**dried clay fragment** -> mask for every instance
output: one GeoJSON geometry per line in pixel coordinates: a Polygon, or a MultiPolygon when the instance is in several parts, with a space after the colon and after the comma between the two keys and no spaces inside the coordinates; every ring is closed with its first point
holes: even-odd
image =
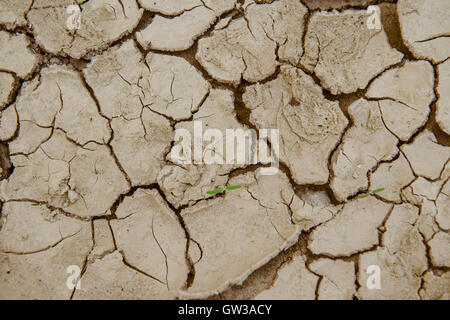
{"type": "Polygon", "coordinates": [[[416,137],[412,143],[403,145],[400,148],[411,165],[412,169],[417,176],[421,176],[431,180],[435,180],[439,178],[446,164],[450,158],[450,147],[446,147],[439,144],[438,143],[433,133],[429,130],[425,130],[416,137]]]}
{"type": "Polygon", "coordinates": [[[71,30],[70,25],[71,14],[67,12],[67,6],[73,3],[70,1],[66,1],[60,6],[45,6],[36,4],[27,15],[28,19],[32,26],[33,33],[37,42],[41,46],[47,51],[54,54],[67,55],[77,59],[85,56],[88,52],[101,50],[106,48],[109,44],[131,32],[137,25],[142,15],[143,10],[139,9],[135,0],[97,0],[95,1],[88,1],[81,5],[81,17],[80,28],[71,30]]]}
{"type": "MultiPolygon", "coordinates": [[[[146,49],[154,49],[166,51],[179,51],[187,49],[192,46],[195,40],[201,35],[206,32],[211,25],[224,13],[231,10],[235,7],[236,0],[203,0],[196,2],[200,3],[188,10],[186,10],[174,17],[167,17],[159,15],[155,16],[150,24],[144,29],[136,33],[136,38],[141,45],[146,49]]],[[[165,0],[164,6],[157,3],[156,5],[160,8],[169,7],[181,9],[187,5],[177,0],[165,0]]],[[[151,1],[153,6],[157,2],[151,1]]]]}
{"type": "Polygon", "coordinates": [[[427,300],[450,300],[450,293],[448,288],[450,287],[450,273],[448,270],[447,272],[436,270],[428,270],[423,277],[423,283],[422,288],[419,293],[422,299],[427,300]]]}
{"type": "Polygon", "coordinates": [[[17,113],[15,107],[15,105],[12,105],[7,108],[1,111],[0,112],[0,140],[3,141],[9,140],[14,137],[15,134],[18,126],[18,120],[17,113]]]}
{"type": "Polygon", "coordinates": [[[450,267],[450,235],[442,231],[435,234],[433,238],[427,243],[430,249],[430,255],[432,264],[437,267],[450,267]]]}
{"type": "Polygon", "coordinates": [[[330,186],[334,194],[339,201],[343,201],[360,191],[368,188],[368,184],[367,173],[375,167],[381,161],[391,160],[398,153],[397,144],[398,140],[384,125],[378,104],[378,102],[359,99],[352,104],[348,110],[353,123],[352,127],[348,129],[343,138],[342,142],[334,153],[331,160],[333,174],[331,179],[330,186]]]}
{"type": "Polygon", "coordinates": [[[274,283],[270,288],[259,293],[255,298],[257,300],[313,300],[315,297],[315,289],[319,278],[314,274],[308,270],[305,263],[306,261],[305,257],[297,253],[290,263],[286,263],[283,267],[278,270],[277,277],[274,283]]]}
{"type": "Polygon", "coordinates": [[[126,265],[120,253],[117,250],[96,261],[88,265],[86,271],[81,278],[81,289],[77,289],[74,294],[73,299],[78,300],[90,300],[94,299],[105,300],[148,299],[173,299],[174,297],[167,289],[166,285],[126,265]]]}
{"type": "Polygon", "coordinates": [[[382,192],[377,193],[377,196],[389,201],[400,203],[402,202],[401,197],[401,190],[415,179],[415,177],[407,160],[401,152],[397,160],[387,163],[381,163],[375,171],[370,174],[370,185],[369,190],[375,190],[383,188],[382,192]]]}
{"type": "Polygon", "coordinates": [[[0,70],[14,73],[21,78],[28,78],[36,68],[40,60],[37,55],[34,54],[29,47],[29,40],[24,34],[14,34],[4,31],[0,31],[0,70]]]}
{"type": "MultiPolygon", "coordinates": [[[[309,230],[315,226],[331,219],[342,209],[342,205],[335,206],[331,204],[323,205],[312,204],[297,197],[294,197],[290,203],[290,207],[292,211],[292,221],[306,231],[309,230]]],[[[301,197],[305,194],[300,194],[301,197]]]]}
{"type": "Polygon", "coordinates": [[[437,233],[441,230],[439,226],[436,221],[436,208],[432,200],[422,199],[422,201],[419,205],[421,214],[417,222],[418,229],[423,238],[424,242],[430,241],[434,236],[437,233]]]}
{"type": "Polygon", "coordinates": [[[0,110],[4,108],[11,100],[12,95],[15,85],[15,79],[13,75],[9,73],[5,72],[0,72],[0,110]]]}
{"type": "Polygon", "coordinates": [[[34,0],[0,0],[0,25],[4,25],[7,29],[13,29],[16,27],[26,26],[27,22],[25,18],[25,15],[29,10],[34,0]]]}
{"type": "Polygon", "coordinates": [[[140,118],[129,120],[119,117],[112,120],[111,124],[114,134],[111,144],[113,150],[117,157],[119,162],[129,177],[133,186],[150,184],[155,182],[163,162],[165,154],[169,151],[172,132],[169,121],[163,117],[151,111],[147,108],[143,108],[140,118]]]}
{"type": "Polygon", "coordinates": [[[437,63],[442,62],[450,56],[450,21],[448,18],[450,14],[450,2],[447,0],[398,0],[397,9],[402,35],[406,45],[417,59],[427,59],[437,63]]]}
{"type": "Polygon", "coordinates": [[[448,135],[450,135],[450,60],[445,61],[437,67],[438,77],[438,83],[437,90],[439,98],[436,104],[437,108],[436,115],[436,121],[442,130],[448,135]]]}
{"type": "Polygon", "coordinates": [[[123,174],[119,169],[108,147],[94,143],[89,143],[81,147],[69,141],[61,130],[56,129],[51,138],[40,146],[37,151],[28,156],[22,155],[17,155],[10,157],[15,169],[8,179],[1,182],[1,197],[6,200],[28,199],[40,202],[46,202],[50,205],[75,215],[83,217],[101,216],[108,214],[108,210],[119,196],[129,190],[129,186],[123,174]]]}
{"type": "Polygon", "coordinates": [[[418,292],[421,285],[421,277],[427,267],[426,249],[421,236],[415,223],[419,216],[418,208],[409,204],[402,204],[394,207],[385,225],[386,231],[382,237],[382,246],[380,246],[374,251],[363,253],[359,258],[359,271],[358,281],[360,285],[357,294],[358,299],[419,299],[418,292]],[[378,290],[372,287],[368,288],[368,277],[375,273],[367,267],[377,265],[381,274],[380,281],[381,288],[378,290]]]}
{"type": "Polygon", "coordinates": [[[437,198],[436,202],[437,212],[436,220],[440,227],[445,230],[448,231],[450,230],[450,180],[447,180],[441,191],[441,192],[437,198]]]}
{"type": "Polygon", "coordinates": [[[341,260],[336,260],[325,258],[321,258],[314,261],[309,265],[309,269],[313,271],[316,274],[322,276],[318,290],[318,299],[323,300],[351,300],[356,292],[355,283],[356,279],[355,274],[355,267],[354,262],[348,262],[341,260]]]}
{"type": "Polygon", "coordinates": [[[52,127],[42,127],[38,125],[31,121],[24,120],[20,122],[20,129],[18,135],[13,140],[9,142],[9,148],[11,156],[20,154],[27,155],[32,153],[36,151],[41,144],[45,141],[49,139],[52,133],[52,127]]]}
{"type": "Polygon", "coordinates": [[[9,202],[5,203],[2,209],[2,214],[3,226],[0,232],[0,251],[7,253],[27,254],[34,253],[53,247],[67,238],[73,236],[81,231],[85,223],[79,220],[73,218],[69,218],[61,214],[58,214],[57,210],[52,211],[44,205],[34,206],[32,202],[21,202],[9,202]]]}
{"type": "MultiPolygon", "coordinates": [[[[298,68],[283,65],[277,78],[266,83],[252,85],[246,88],[243,97],[244,102],[247,108],[251,109],[250,121],[259,129],[278,129],[280,137],[280,158],[291,170],[294,180],[299,184],[323,184],[327,182],[329,177],[328,164],[329,155],[338,143],[344,130],[348,124],[348,120],[340,109],[338,103],[327,100],[322,93],[322,89],[314,83],[313,79],[298,68]]],[[[276,144],[278,141],[269,141],[276,144]]]]}
{"type": "Polygon", "coordinates": [[[94,247],[90,253],[89,260],[93,260],[104,257],[107,254],[111,253],[115,250],[115,246],[113,236],[110,229],[109,222],[105,219],[97,219],[93,221],[94,243],[95,243],[94,247]]]}
{"type": "Polygon", "coordinates": [[[203,201],[183,210],[181,214],[191,237],[198,243],[204,255],[195,265],[196,274],[192,284],[181,296],[190,297],[205,297],[224,290],[233,284],[240,283],[246,279],[250,274],[280,252],[296,242],[300,231],[291,221],[290,212],[288,202],[294,195],[293,191],[286,176],[280,173],[276,175],[268,176],[261,175],[257,172],[250,172],[233,178],[229,181],[230,185],[242,185],[242,188],[228,192],[222,197],[203,201]]]}
{"type": "Polygon", "coordinates": [[[368,198],[353,200],[346,204],[340,213],[333,219],[317,227],[311,234],[308,244],[308,248],[315,254],[323,254],[332,257],[338,257],[347,256],[370,249],[379,242],[378,235],[378,227],[381,225],[393,206],[369,196],[368,198]]]}
{"type": "Polygon", "coordinates": [[[369,16],[365,10],[346,10],[342,12],[314,12],[310,19],[305,39],[305,54],[300,63],[308,70],[315,73],[320,80],[323,87],[333,94],[350,93],[366,87],[370,80],[389,67],[401,61],[403,55],[390,47],[389,42],[384,29],[368,28],[367,21],[369,16]]]}
{"type": "Polygon", "coordinates": [[[389,130],[397,137],[403,141],[407,141],[415,132],[427,122],[430,111],[430,105],[434,98],[434,82],[433,67],[429,62],[423,61],[407,61],[403,66],[386,71],[371,84],[366,94],[366,98],[371,98],[382,99],[378,101],[384,123],[389,130]]]}
{"type": "Polygon", "coordinates": [[[137,189],[132,196],[126,196],[115,212],[118,219],[110,221],[112,229],[118,250],[124,255],[124,259],[131,265],[139,270],[165,284],[173,295],[184,286],[189,271],[186,262],[185,254],[186,250],[186,240],[185,233],[176,215],[168,206],[156,190],[137,189]]]}
{"type": "Polygon", "coordinates": [[[80,145],[84,145],[90,142],[101,144],[108,143],[111,133],[107,119],[99,113],[94,99],[84,85],[83,80],[77,72],[67,67],[54,65],[42,70],[39,76],[24,85],[16,102],[16,108],[21,125],[26,122],[25,127],[20,130],[19,135],[11,147],[11,153],[27,153],[35,150],[43,140],[47,138],[52,127],[58,128],[64,131],[68,138],[80,145]]]}
{"type": "Polygon", "coordinates": [[[278,59],[283,62],[288,62],[293,65],[298,65],[303,52],[303,46],[302,41],[304,33],[304,24],[307,11],[306,7],[299,1],[293,0],[281,0],[279,1],[274,1],[269,4],[261,5],[248,5],[245,10],[245,18],[248,23],[249,31],[255,36],[264,33],[267,38],[275,42],[276,46],[276,54],[278,59]]]}
{"type": "Polygon", "coordinates": [[[154,111],[178,121],[190,118],[193,113],[197,111],[207,95],[209,91],[210,87],[209,83],[204,79],[198,70],[185,60],[178,57],[167,55],[149,53],[146,57],[146,61],[150,71],[150,76],[148,80],[150,87],[150,92],[144,91],[144,96],[143,100],[144,104],[154,111]]]}
{"type": "Polygon", "coordinates": [[[232,20],[226,28],[212,31],[211,35],[199,39],[196,58],[211,76],[219,81],[236,85],[243,79],[252,82],[263,80],[274,73],[278,63],[277,58],[297,65],[303,52],[301,41],[303,34],[303,23],[307,10],[298,0],[282,0],[267,4],[260,5],[252,4],[246,7],[243,17],[232,20]]]}
{"type": "MultiPolygon", "coordinates": [[[[408,202],[419,205],[425,201],[436,201],[439,195],[443,194],[445,188],[444,184],[448,177],[444,170],[443,174],[441,176],[438,180],[432,181],[422,177],[418,177],[407,187],[403,190],[403,194],[408,202]],[[416,199],[409,198],[410,194],[416,199]]],[[[447,164],[450,165],[450,163],[447,164]]]]}
{"type": "Polygon", "coordinates": [[[39,212],[29,213],[28,217],[33,217],[31,221],[25,221],[17,215],[22,215],[31,210],[30,202],[23,202],[13,210],[19,210],[13,219],[13,224],[19,223],[17,219],[22,220],[24,229],[21,230],[23,236],[29,236],[23,244],[26,254],[8,253],[0,252],[0,299],[70,299],[72,292],[66,285],[69,275],[66,268],[73,265],[82,269],[88,254],[93,247],[91,226],[89,222],[83,221],[71,221],[65,219],[57,221],[50,227],[50,223],[38,217],[39,212]],[[60,236],[58,230],[60,226],[66,238],[52,246],[53,242],[60,236]],[[27,248],[36,248],[40,247],[46,243],[50,246],[34,252],[28,252],[27,248]],[[36,226],[40,227],[41,232],[33,231],[36,226]],[[80,230],[70,236],[71,232],[75,231],[74,226],[80,230]],[[31,225],[32,220],[37,224],[31,225]]]}

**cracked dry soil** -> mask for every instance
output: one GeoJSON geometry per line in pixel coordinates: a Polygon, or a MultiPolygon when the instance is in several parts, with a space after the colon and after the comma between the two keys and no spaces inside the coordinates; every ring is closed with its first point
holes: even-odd
{"type": "Polygon", "coordinates": [[[73,32],[67,28],[67,7],[78,2],[74,0],[0,0],[0,170],[2,207],[0,225],[0,299],[165,299],[188,298],[233,299],[450,299],[450,2],[446,0],[91,0],[81,3],[81,27],[73,32]],[[195,120],[201,120],[205,129],[278,129],[280,134],[280,171],[274,176],[260,175],[262,165],[174,164],[169,156],[177,144],[171,140],[176,128],[191,131],[195,120]],[[66,286],[68,266],[80,267],[80,289],[66,286]],[[381,289],[368,288],[369,266],[380,267],[381,289]],[[380,28],[369,28],[367,6],[376,5],[380,10],[380,28]],[[212,196],[205,192],[226,185],[242,185],[240,189],[212,196]],[[362,195],[381,187],[383,191],[361,199],[362,195]]]}

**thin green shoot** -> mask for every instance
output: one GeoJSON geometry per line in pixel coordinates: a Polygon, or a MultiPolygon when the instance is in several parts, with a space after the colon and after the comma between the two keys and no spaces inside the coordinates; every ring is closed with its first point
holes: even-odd
{"type": "Polygon", "coordinates": [[[372,196],[376,193],[380,192],[385,190],[385,188],[380,188],[370,191],[369,192],[358,196],[357,198],[361,199],[364,198],[368,197],[369,195],[372,196]]]}

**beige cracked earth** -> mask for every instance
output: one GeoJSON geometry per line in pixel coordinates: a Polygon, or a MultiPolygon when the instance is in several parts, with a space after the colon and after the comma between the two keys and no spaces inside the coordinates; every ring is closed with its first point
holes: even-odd
{"type": "Polygon", "coordinates": [[[0,299],[170,299],[185,298],[240,299],[450,299],[450,2],[446,0],[401,0],[395,1],[335,0],[82,0],[80,29],[69,30],[67,7],[78,2],[73,0],[0,0],[0,163],[1,167],[0,274],[0,299]],[[241,165],[173,164],[170,155],[180,146],[171,139],[176,129],[192,131],[195,120],[201,120],[205,129],[278,129],[280,134],[280,172],[272,177],[259,174],[263,164],[241,165]],[[68,266],[76,266],[81,270],[79,288],[68,287],[68,266]],[[370,265],[380,267],[380,288],[368,285],[370,265]],[[380,28],[371,26],[368,5],[376,5],[380,11],[380,28]],[[214,188],[239,184],[242,188],[213,196],[205,193],[214,188]],[[362,198],[365,193],[382,187],[384,191],[362,198]]]}

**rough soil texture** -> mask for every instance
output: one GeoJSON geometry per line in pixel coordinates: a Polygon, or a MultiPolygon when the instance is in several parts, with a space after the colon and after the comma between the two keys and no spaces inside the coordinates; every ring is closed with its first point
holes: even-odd
{"type": "MultiPolygon", "coordinates": [[[[261,0],[0,0],[0,299],[450,299],[450,2],[446,0],[261,0]],[[244,161],[232,164],[172,162],[184,146],[173,138],[180,129],[193,135],[199,122],[202,130],[215,129],[216,136],[225,137],[228,129],[249,130],[278,129],[279,141],[270,136],[262,145],[279,145],[279,171],[274,175],[263,175],[264,162],[245,154],[244,161]],[[80,3],[80,29],[69,29],[67,6],[80,3]],[[369,6],[376,5],[380,13],[380,28],[371,28],[369,6]],[[79,286],[68,286],[69,266],[79,267],[79,286]],[[213,196],[207,191],[229,185],[242,186],[213,196]],[[372,287],[374,266],[379,269],[379,288],[372,287]]],[[[206,149],[219,161],[229,155],[206,149]]]]}

